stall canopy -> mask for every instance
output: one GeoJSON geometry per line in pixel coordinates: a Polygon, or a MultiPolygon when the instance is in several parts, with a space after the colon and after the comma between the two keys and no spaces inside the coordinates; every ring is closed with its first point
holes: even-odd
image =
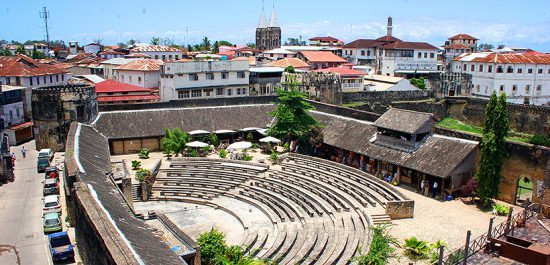
{"type": "Polygon", "coordinates": [[[260,142],[265,143],[279,143],[282,141],[278,139],[270,136],[266,137],[265,137],[259,140],[260,142]]]}
{"type": "Polygon", "coordinates": [[[206,134],[210,134],[210,132],[205,130],[194,130],[187,133],[190,135],[195,135],[206,134]]]}
{"type": "Polygon", "coordinates": [[[218,131],[214,131],[214,133],[219,134],[223,134],[236,133],[236,131],[232,130],[216,130],[218,131]]]}
{"type": "Polygon", "coordinates": [[[246,149],[251,147],[253,143],[245,141],[239,141],[241,142],[236,142],[231,144],[226,148],[229,149],[246,149]]]}
{"type": "Polygon", "coordinates": [[[197,141],[192,141],[194,142],[190,142],[186,144],[186,146],[191,147],[198,148],[202,148],[208,146],[208,144],[203,142],[197,141]]]}
{"type": "Polygon", "coordinates": [[[253,127],[246,127],[248,128],[244,128],[239,131],[256,131],[261,129],[263,128],[253,127]]]}

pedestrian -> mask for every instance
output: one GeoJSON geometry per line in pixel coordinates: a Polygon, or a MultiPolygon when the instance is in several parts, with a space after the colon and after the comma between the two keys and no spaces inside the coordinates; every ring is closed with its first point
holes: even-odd
{"type": "Polygon", "coordinates": [[[16,160],[16,156],[14,152],[12,152],[11,157],[12,155],[12,160],[15,161],[16,160]]]}
{"type": "Polygon", "coordinates": [[[25,158],[26,156],[26,150],[24,146],[23,146],[21,150],[22,157],[25,158]]]}
{"type": "Polygon", "coordinates": [[[429,190],[430,184],[428,180],[425,181],[424,192],[424,196],[429,196],[429,190]]]}
{"type": "Polygon", "coordinates": [[[437,195],[437,191],[438,185],[437,181],[434,181],[433,188],[433,197],[434,199],[437,195]]]}
{"type": "Polygon", "coordinates": [[[424,193],[425,180],[422,180],[420,183],[420,193],[424,193]]]}

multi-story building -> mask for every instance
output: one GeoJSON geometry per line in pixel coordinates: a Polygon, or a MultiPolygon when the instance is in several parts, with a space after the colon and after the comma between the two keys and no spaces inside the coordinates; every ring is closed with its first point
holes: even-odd
{"type": "Polygon", "coordinates": [[[312,46],[340,46],[344,45],[344,42],[338,39],[331,36],[326,36],[328,37],[314,37],[309,39],[309,45],[312,46]]]}
{"type": "Polygon", "coordinates": [[[15,145],[23,141],[31,139],[33,137],[32,122],[25,119],[24,114],[24,93],[25,87],[4,85],[0,85],[0,107],[1,105],[0,113],[0,117],[2,120],[5,134],[10,145],[15,145]]]}
{"type": "Polygon", "coordinates": [[[129,62],[114,69],[116,78],[120,82],[134,85],[146,88],[158,88],[160,84],[160,67],[165,63],[161,60],[151,59],[136,59],[129,62]]]}
{"type": "Polygon", "coordinates": [[[281,29],[278,24],[278,20],[276,12],[274,8],[273,8],[271,16],[267,24],[263,8],[261,15],[258,26],[256,29],[256,48],[261,51],[269,50],[281,47],[281,29]]]}
{"type": "Polygon", "coordinates": [[[360,71],[351,69],[351,66],[343,66],[339,67],[333,67],[315,70],[314,72],[326,72],[335,73],[339,75],[341,87],[341,91],[345,93],[348,92],[355,92],[364,91],[364,76],[368,74],[363,71],[360,71]]]}
{"type": "Polygon", "coordinates": [[[348,60],[351,64],[371,66],[375,68],[375,73],[390,76],[402,76],[426,74],[438,71],[437,66],[437,58],[438,48],[430,44],[423,42],[412,42],[404,41],[392,36],[392,18],[388,17],[387,35],[376,39],[358,39],[343,46],[342,56],[348,60]]]}
{"type": "Polygon", "coordinates": [[[156,102],[160,100],[159,96],[154,94],[154,90],[152,89],[142,87],[124,83],[113,80],[107,80],[95,84],[95,88],[97,96],[98,105],[119,104],[130,104],[143,103],[156,102]]]}
{"type": "Polygon", "coordinates": [[[302,51],[298,53],[297,59],[298,58],[305,62],[310,66],[310,70],[322,69],[323,68],[336,67],[347,63],[347,61],[341,57],[329,51],[302,51]]]}
{"type": "Polygon", "coordinates": [[[131,49],[131,53],[140,53],[149,55],[153,59],[160,59],[164,61],[169,60],[178,60],[184,58],[184,52],[180,49],[173,47],[162,45],[149,45],[145,46],[138,46],[131,49]]]}
{"type": "Polygon", "coordinates": [[[296,57],[296,52],[289,51],[281,48],[277,48],[275,49],[269,50],[262,53],[264,57],[268,58],[272,60],[277,60],[285,58],[292,58],[296,57]]]}
{"type": "Polygon", "coordinates": [[[169,62],[161,67],[161,80],[160,93],[161,101],[166,101],[182,99],[229,97],[249,96],[249,65],[248,60],[210,61],[187,61],[169,62]]]}
{"type": "Polygon", "coordinates": [[[469,53],[477,51],[477,43],[478,39],[467,34],[459,34],[449,38],[448,41],[445,42],[443,56],[445,65],[450,66],[452,60],[463,53],[469,53]]]}
{"type": "Polygon", "coordinates": [[[31,117],[31,93],[32,89],[43,86],[66,85],[72,74],[65,70],[49,64],[40,63],[37,61],[23,55],[18,55],[14,56],[0,57],[0,83],[10,85],[25,87],[24,100],[24,106],[25,116],[31,117]]]}
{"type": "Polygon", "coordinates": [[[103,78],[108,79],[117,79],[116,73],[115,69],[132,61],[136,59],[137,58],[115,58],[111,59],[108,59],[104,61],[101,62],[100,65],[103,69],[103,78]]]}
{"type": "Polygon", "coordinates": [[[256,95],[269,95],[274,93],[276,88],[281,86],[281,78],[285,68],[275,67],[256,67],[254,68],[250,68],[250,75],[249,79],[250,83],[250,93],[256,95]]]}
{"type": "Polygon", "coordinates": [[[101,50],[101,45],[97,43],[89,43],[91,44],[84,45],[83,48],[85,53],[87,53],[97,55],[101,50]]]}
{"type": "Polygon", "coordinates": [[[494,90],[498,93],[506,93],[509,102],[522,104],[549,105],[550,99],[550,54],[531,52],[519,54],[508,53],[504,54],[493,52],[481,52],[477,53],[465,53],[455,58],[452,63],[451,67],[451,71],[457,73],[466,73],[472,75],[472,86],[471,95],[488,98],[494,90]]]}

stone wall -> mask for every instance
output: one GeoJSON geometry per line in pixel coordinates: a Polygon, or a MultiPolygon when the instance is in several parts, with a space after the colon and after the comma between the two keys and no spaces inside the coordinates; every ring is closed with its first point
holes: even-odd
{"type": "Polygon", "coordinates": [[[323,103],[315,101],[308,100],[315,108],[318,112],[319,111],[331,114],[344,116],[356,119],[374,122],[380,115],[376,113],[350,108],[323,103]]]}
{"type": "Polygon", "coordinates": [[[386,214],[387,214],[393,219],[413,218],[414,216],[414,201],[412,200],[407,200],[403,201],[388,201],[386,205],[386,210],[385,208],[386,214]]]}
{"type": "Polygon", "coordinates": [[[363,110],[377,113],[382,114],[389,109],[390,103],[400,101],[406,101],[425,100],[429,99],[431,95],[428,91],[417,90],[415,91],[389,91],[367,92],[343,93],[342,98],[342,103],[359,102],[363,102],[366,104],[357,108],[363,110]]]}

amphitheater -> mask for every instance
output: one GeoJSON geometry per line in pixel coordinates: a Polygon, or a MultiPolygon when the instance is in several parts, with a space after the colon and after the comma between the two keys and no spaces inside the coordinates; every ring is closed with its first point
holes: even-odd
{"type": "MultiPolygon", "coordinates": [[[[199,233],[211,228],[200,225],[201,220],[214,221],[223,229],[226,225],[229,242],[243,246],[249,255],[274,261],[278,264],[349,264],[361,249],[367,250],[371,239],[369,226],[414,216],[415,202],[384,181],[362,170],[320,158],[292,153],[280,155],[278,163],[263,163],[214,158],[182,158],[162,159],[154,173],[148,202],[134,202],[136,194],[128,176],[121,176],[112,169],[113,158],[125,154],[134,154],[143,147],[158,151],[165,128],[180,128],[184,131],[201,130],[237,130],[250,127],[268,128],[274,120],[268,114],[275,106],[271,104],[101,112],[92,125],[72,124],[67,142],[66,165],[71,193],[77,237],[82,237],[79,247],[89,259],[104,258],[111,262],[121,259],[132,259],[132,255],[121,257],[113,249],[126,248],[127,253],[132,253],[138,264],[197,264],[198,248],[194,241],[199,233]],[[191,213],[190,209],[197,209],[192,215],[210,212],[203,216],[170,218],[174,211],[191,213]],[[170,233],[178,244],[158,235],[159,229],[170,233]],[[161,220],[164,228],[151,224],[161,220]],[[186,222],[200,224],[190,229],[186,222]]],[[[438,176],[455,178],[469,169],[460,165],[470,157],[478,144],[447,137],[430,136],[420,144],[414,152],[408,152],[382,144],[373,143],[372,136],[377,133],[374,123],[318,111],[312,111],[313,116],[321,122],[324,144],[382,159],[412,169],[438,176]]]]}

